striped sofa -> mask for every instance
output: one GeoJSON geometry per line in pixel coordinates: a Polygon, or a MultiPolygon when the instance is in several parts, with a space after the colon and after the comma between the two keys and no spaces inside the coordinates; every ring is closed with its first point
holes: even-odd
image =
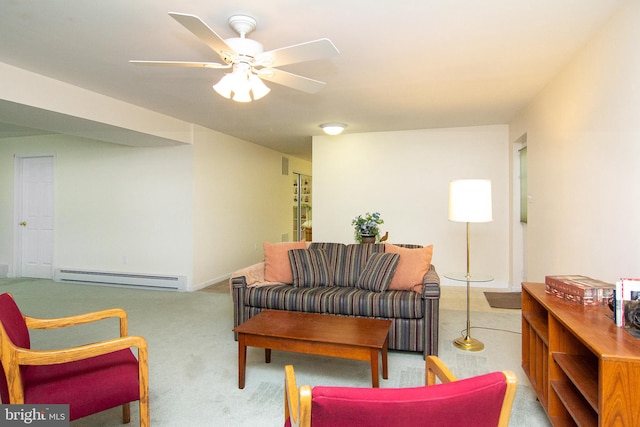
{"type": "MultiPolygon", "coordinates": [[[[393,321],[389,332],[389,349],[422,352],[424,357],[438,354],[438,340],[440,279],[432,263],[423,279],[423,284],[417,290],[387,290],[381,293],[353,286],[364,267],[364,262],[371,253],[384,252],[385,244],[360,244],[348,245],[337,243],[319,243],[315,242],[310,244],[309,249],[322,249],[327,255],[333,274],[333,286],[314,286],[310,287],[292,286],[291,284],[254,282],[249,271],[264,268],[264,262],[238,272],[231,277],[230,284],[234,306],[234,328],[264,309],[286,310],[327,314],[388,319],[393,321]]],[[[420,248],[420,245],[404,245],[398,245],[407,248],[420,248]]]]}

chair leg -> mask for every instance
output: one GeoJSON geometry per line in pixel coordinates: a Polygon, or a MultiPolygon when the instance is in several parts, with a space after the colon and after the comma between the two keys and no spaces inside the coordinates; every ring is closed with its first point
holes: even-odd
{"type": "Polygon", "coordinates": [[[122,412],[123,424],[127,424],[130,423],[130,403],[127,403],[122,405],[122,412]]]}

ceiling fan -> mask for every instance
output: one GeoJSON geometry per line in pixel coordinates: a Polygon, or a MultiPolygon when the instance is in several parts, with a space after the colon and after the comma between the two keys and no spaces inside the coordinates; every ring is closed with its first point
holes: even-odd
{"type": "Polygon", "coordinates": [[[223,39],[196,15],[171,12],[168,14],[219,54],[223,63],[209,62],[159,61],[132,60],[128,62],[139,65],[194,67],[201,67],[219,69],[232,69],[231,73],[226,74],[213,88],[221,95],[239,102],[249,102],[253,99],[260,99],[271,90],[262,81],[262,79],[309,93],[317,93],[326,83],[287,72],[276,67],[302,62],[327,58],[338,55],[339,51],[329,39],[325,38],[276,49],[265,52],[261,43],[245,37],[256,28],[256,19],[245,15],[232,15],[228,21],[229,25],[240,37],[223,39]]]}

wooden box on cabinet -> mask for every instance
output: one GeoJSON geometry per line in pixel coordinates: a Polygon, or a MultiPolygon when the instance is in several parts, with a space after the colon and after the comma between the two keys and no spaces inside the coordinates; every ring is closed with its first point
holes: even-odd
{"type": "Polygon", "coordinates": [[[614,324],[611,310],[605,306],[586,307],[568,302],[547,294],[543,283],[522,283],[522,366],[551,422],[556,426],[640,426],[640,341],[614,324]]]}

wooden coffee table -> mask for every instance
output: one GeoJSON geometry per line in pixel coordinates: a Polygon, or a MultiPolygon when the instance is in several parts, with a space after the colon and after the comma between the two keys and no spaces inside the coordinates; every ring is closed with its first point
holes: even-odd
{"type": "Polygon", "coordinates": [[[232,330],[238,334],[239,358],[239,388],[243,389],[245,385],[246,359],[246,346],[265,348],[265,362],[270,363],[271,349],[357,360],[370,361],[373,387],[379,387],[378,351],[382,356],[383,379],[388,379],[387,351],[388,347],[388,333],[392,321],[386,320],[275,310],[264,310],[232,330]]]}

